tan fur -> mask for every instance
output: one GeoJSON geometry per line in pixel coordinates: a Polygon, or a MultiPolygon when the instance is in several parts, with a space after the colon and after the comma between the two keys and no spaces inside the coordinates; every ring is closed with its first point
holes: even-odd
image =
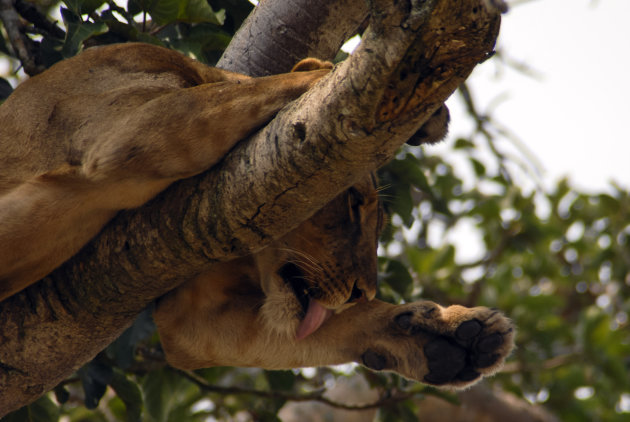
{"type": "Polygon", "coordinates": [[[432,302],[424,301],[396,306],[374,299],[376,291],[376,247],[383,216],[379,206],[373,177],[369,176],[341,195],[292,232],[258,254],[231,262],[216,264],[210,272],[200,275],[159,300],[154,315],[168,361],[174,366],[187,369],[227,365],[261,367],[275,369],[357,362],[379,370],[390,370],[426,383],[455,388],[465,387],[498,370],[513,347],[513,329],[511,323],[498,312],[486,308],[442,307],[432,302]],[[282,268],[288,262],[299,264],[309,284],[310,295],[335,312],[316,332],[301,340],[296,340],[295,331],[303,315],[303,310],[288,282],[282,278],[282,268]],[[478,320],[480,331],[469,339],[457,334],[461,324],[478,320]],[[441,365],[451,366],[449,359],[455,359],[453,374],[445,373],[441,365]],[[350,300],[353,285],[362,291],[361,297],[350,300]],[[466,377],[467,370],[476,372],[478,376],[466,377]]]}
{"type": "Polygon", "coordinates": [[[319,62],[324,69],[254,79],[203,65],[171,50],[144,44],[125,44],[90,49],[76,57],[62,62],[18,87],[0,109],[0,285],[0,301],[44,276],[73,255],[109,221],[117,211],[142,205],[174,181],[202,172],[222,158],[235,143],[270,119],[280,108],[299,96],[329,71],[330,64],[319,62]]]}
{"type": "MultiPolygon", "coordinates": [[[[121,209],[140,206],[176,180],[205,171],[225,155],[234,144],[270,119],[280,108],[306,91],[328,72],[331,64],[308,58],[294,67],[295,73],[253,79],[203,65],[172,51],[140,43],[94,48],[61,63],[21,85],[0,109],[0,300],[5,299],[49,273],[83,246],[121,209]]],[[[383,218],[378,202],[375,179],[369,174],[293,231],[255,255],[219,264],[159,300],[154,315],[169,363],[182,368],[228,365],[284,368],[333,364],[354,361],[376,370],[393,370],[407,377],[436,385],[462,387],[498,370],[513,346],[513,329],[507,318],[485,308],[441,307],[428,301],[395,306],[376,300],[377,241],[383,218]]],[[[430,139],[439,138],[445,129],[435,122],[424,125],[430,139]]]]}

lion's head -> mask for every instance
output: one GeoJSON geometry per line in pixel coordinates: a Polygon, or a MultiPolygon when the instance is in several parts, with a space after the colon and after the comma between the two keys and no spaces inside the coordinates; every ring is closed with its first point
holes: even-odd
{"type": "Polygon", "coordinates": [[[276,332],[303,338],[315,331],[333,313],[341,312],[357,301],[374,299],[377,286],[377,242],[384,220],[383,211],[378,202],[375,176],[369,175],[339,195],[323,208],[291,232],[254,256],[260,279],[260,284],[266,296],[261,313],[264,322],[276,332]]]}

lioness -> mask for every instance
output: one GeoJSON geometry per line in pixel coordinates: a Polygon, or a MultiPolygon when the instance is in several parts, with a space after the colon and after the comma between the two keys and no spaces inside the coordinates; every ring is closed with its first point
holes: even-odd
{"type": "MultiPolygon", "coordinates": [[[[81,248],[121,209],[140,206],[176,180],[200,173],[219,161],[235,143],[269,120],[282,107],[302,94],[329,72],[331,64],[311,59],[299,63],[291,73],[257,79],[205,66],[178,53],[159,47],[141,44],[126,44],[90,49],[76,57],[59,63],[18,87],[0,109],[0,300],[5,299],[49,273],[81,248]]],[[[444,307],[425,301],[396,306],[376,300],[376,247],[383,219],[373,175],[368,175],[294,230],[258,254],[219,264],[159,300],[154,315],[169,363],[180,368],[196,368],[217,365],[255,366],[277,368],[323,365],[354,361],[376,370],[391,370],[413,379],[434,385],[464,387],[497,370],[514,345],[511,323],[499,313],[485,308],[444,307]]],[[[434,131],[430,120],[420,132],[434,131]]]]}

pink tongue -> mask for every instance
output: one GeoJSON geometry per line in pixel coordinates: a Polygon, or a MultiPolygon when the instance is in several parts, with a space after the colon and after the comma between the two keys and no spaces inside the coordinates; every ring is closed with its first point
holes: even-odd
{"type": "Polygon", "coordinates": [[[330,315],[334,312],[325,308],[320,303],[313,299],[309,299],[309,305],[305,317],[297,328],[296,339],[300,340],[306,337],[316,331],[330,315]]]}

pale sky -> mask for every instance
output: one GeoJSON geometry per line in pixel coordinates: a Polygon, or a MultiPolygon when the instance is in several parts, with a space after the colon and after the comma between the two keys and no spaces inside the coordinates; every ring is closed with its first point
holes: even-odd
{"type": "MultiPolygon", "coordinates": [[[[630,0],[532,0],[527,1],[512,1],[512,11],[503,17],[498,46],[510,59],[524,63],[536,71],[540,78],[531,78],[509,68],[489,61],[478,67],[469,81],[479,108],[483,110],[495,100],[502,98],[494,108],[493,116],[519,137],[536,156],[542,165],[544,185],[567,174],[578,188],[599,191],[606,189],[610,181],[614,180],[626,188],[630,188],[630,139],[627,126],[630,120],[630,85],[627,80],[630,73],[630,0]]],[[[458,120],[455,114],[451,130],[454,136],[458,133],[458,120]]]]}

